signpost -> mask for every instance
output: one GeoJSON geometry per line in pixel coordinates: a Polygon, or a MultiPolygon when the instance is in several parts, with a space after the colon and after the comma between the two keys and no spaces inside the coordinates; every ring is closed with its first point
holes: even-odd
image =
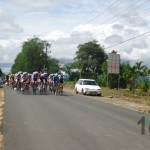
{"type": "Polygon", "coordinates": [[[111,74],[118,74],[118,90],[119,88],[120,74],[120,55],[118,54],[113,53],[109,53],[108,56],[108,67],[107,82],[107,86],[108,84],[108,75],[111,74]]]}

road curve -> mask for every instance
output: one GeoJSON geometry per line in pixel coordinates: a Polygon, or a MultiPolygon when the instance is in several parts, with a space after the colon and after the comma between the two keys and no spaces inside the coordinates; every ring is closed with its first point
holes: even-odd
{"type": "MultiPolygon", "coordinates": [[[[69,93],[64,93],[64,96],[44,95],[26,95],[18,94],[11,89],[5,87],[5,99],[4,124],[3,126],[4,130],[5,142],[4,144],[5,150],[149,150],[150,146],[150,131],[149,133],[146,125],[145,135],[141,135],[141,125],[137,125],[138,120],[143,116],[136,112],[108,104],[89,99],[85,96],[74,95],[69,93]]],[[[146,120],[150,119],[149,116],[145,116],[146,120]]]]}

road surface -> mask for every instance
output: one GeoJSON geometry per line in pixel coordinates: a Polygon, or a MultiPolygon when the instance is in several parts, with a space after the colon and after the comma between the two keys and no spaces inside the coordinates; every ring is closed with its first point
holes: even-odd
{"type": "MultiPolygon", "coordinates": [[[[150,133],[146,125],[145,131],[145,135],[141,135],[141,125],[138,125],[137,123],[143,115],[139,114],[136,112],[108,104],[89,99],[85,96],[75,95],[66,92],[63,96],[45,95],[25,95],[19,94],[11,89],[5,87],[5,96],[4,129],[5,142],[4,145],[5,150],[150,150],[150,133]]],[[[149,115],[144,117],[146,120],[150,119],[149,115]]]]}

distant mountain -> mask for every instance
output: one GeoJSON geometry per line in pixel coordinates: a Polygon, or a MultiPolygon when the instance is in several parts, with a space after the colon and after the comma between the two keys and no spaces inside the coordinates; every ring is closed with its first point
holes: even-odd
{"type": "Polygon", "coordinates": [[[64,64],[71,63],[75,61],[74,59],[64,58],[60,58],[59,60],[60,64],[64,64]]]}
{"type": "Polygon", "coordinates": [[[12,63],[0,63],[0,68],[3,67],[11,67],[12,65],[12,63]]]}
{"type": "Polygon", "coordinates": [[[9,73],[13,64],[11,63],[0,63],[0,67],[3,73],[7,73],[5,74],[9,73]]]}

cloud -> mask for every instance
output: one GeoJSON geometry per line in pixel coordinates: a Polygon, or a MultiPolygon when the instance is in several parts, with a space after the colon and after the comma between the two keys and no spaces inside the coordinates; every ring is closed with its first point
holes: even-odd
{"type": "Polygon", "coordinates": [[[143,27],[141,26],[145,27],[148,27],[149,25],[149,23],[147,22],[148,21],[143,18],[139,16],[138,19],[134,19],[130,21],[129,19],[129,22],[127,22],[128,25],[136,27],[143,27]]]}
{"type": "Polygon", "coordinates": [[[23,32],[23,29],[18,25],[14,22],[14,17],[9,14],[8,13],[3,11],[4,10],[0,10],[0,21],[1,19],[0,26],[0,32],[2,32],[6,33],[6,32],[10,33],[11,32],[16,33],[17,32],[18,33],[23,32]]]}
{"type": "Polygon", "coordinates": [[[48,8],[52,8],[57,7],[64,4],[73,3],[75,3],[80,0],[36,0],[36,3],[35,0],[29,0],[31,1],[27,0],[7,0],[7,1],[20,6],[23,7],[39,9],[48,8]]]}
{"type": "Polygon", "coordinates": [[[146,7],[149,6],[148,1],[143,1],[145,2],[140,1],[136,1],[134,2],[133,0],[133,3],[127,4],[119,4],[113,7],[109,10],[111,14],[112,14],[114,18],[111,19],[115,20],[111,23],[114,23],[116,21],[121,21],[123,23],[122,21],[124,21],[124,23],[129,25],[131,26],[138,27],[142,27],[142,26],[144,27],[149,25],[147,20],[143,18],[141,14],[145,13],[145,9],[147,10],[146,7]],[[144,8],[144,10],[141,11],[140,6],[143,6],[144,8]]]}
{"type": "Polygon", "coordinates": [[[22,41],[9,38],[9,39],[4,40],[0,40],[0,48],[1,46],[0,53],[0,63],[13,63],[13,62],[17,55],[21,50],[21,45],[22,41]]]}
{"type": "MultiPolygon", "coordinates": [[[[73,59],[78,45],[93,40],[97,40],[99,44],[104,45],[105,48],[119,43],[141,34],[149,30],[149,18],[145,19],[139,14],[144,10],[135,10],[132,8],[134,12],[124,16],[118,20],[117,19],[122,16],[125,12],[119,13],[124,9],[128,7],[132,2],[127,0],[125,4],[118,2],[116,6],[102,14],[89,23],[86,23],[97,15],[101,11],[105,8],[98,4],[102,3],[105,1],[93,0],[94,1],[88,0],[36,0],[36,2],[33,0],[7,0],[3,2],[3,4],[7,2],[3,8],[3,10],[0,10],[0,30],[1,34],[0,39],[0,62],[13,62],[17,55],[21,50],[21,43],[27,40],[27,37],[23,36],[17,37],[12,35],[8,36],[2,36],[2,33],[10,33],[10,32],[14,34],[24,32],[24,34],[44,35],[39,38],[46,40],[50,43],[52,43],[51,52],[49,55],[59,59],[62,58],[68,58],[73,59]],[[118,16],[114,18],[110,21],[106,23],[105,21],[113,16],[115,16],[118,12],[118,16]],[[141,18],[133,22],[128,21],[136,17],[141,18]],[[94,8],[97,8],[94,12],[94,8]]],[[[150,45],[149,43],[150,39],[148,36],[143,36],[138,38],[116,46],[110,49],[106,49],[106,53],[110,52],[114,49],[121,55],[121,59],[133,62],[140,60],[149,65],[150,53],[149,51],[150,45]]],[[[109,1],[105,7],[110,5],[109,1]]]]}
{"type": "Polygon", "coordinates": [[[68,36],[68,34],[63,33],[65,32],[58,31],[54,31],[49,33],[43,38],[56,41],[57,40],[61,38],[67,38],[68,36]]]}
{"type": "Polygon", "coordinates": [[[124,26],[119,24],[115,24],[111,27],[114,29],[121,30],[122,29],[123,31],[124,27],[124,26]]]}
{"type": "Polygon", "coordinates": [[[145,40],[141,39],[137,39],[135,44],[134,42],[131,46],[131,47],[135,48],[142,49],[148,48],[148,46],[145,40]]]}
{"type": "Polygon", "coordinates": [[[106,43],[112,44],[116,44],[122,42],[123,40],[124,39],[120,36],[115,34],[115,35],[108,36],[104,41],[106,43]]]}

